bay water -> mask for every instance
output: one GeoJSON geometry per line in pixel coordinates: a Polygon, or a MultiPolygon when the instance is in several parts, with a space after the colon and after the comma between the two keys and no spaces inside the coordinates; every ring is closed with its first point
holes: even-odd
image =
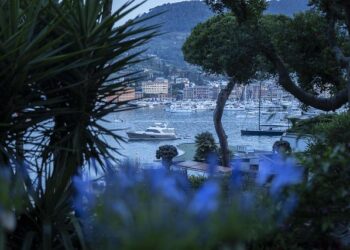
{"type": "MultiPolygon", "coordinates": [[[[194,143],[196,135],[202,132],[211,132],[218,143],[213,122],[213,111],[204,111],[189,113],[173,113],[165,111],[164,106],[160,106],[153,108],[145,108],[137,109],[110,114],[107,118],[109,122],[106,126],[111,129],[123,129],[118,133],[127,140],[127,136],[126,132],[130,130],[145,130],[150,126],[157,122],[167,123],[169,127],[175,128],[176,132],[180,139],[167,141],[130,141],[113,146],[118,147],[121,154],[120,159],[127,158],[132,161],[137,161],[143,163],[151,163],[155,161],[156,150],[162,145],[168,144],[177,146],[183,143],[194,143]]],[[[225,111],[222,121],[224,127],[228,138],[229,145],[236,146],[249,146],[257,150],[266,150],[271,151],[274,142],[281,137],[255,136],[241,136],[241,129],[258,129],[258,114],[249,114],[244,111],[225,111]]],[[[280,116],[276,115],[274,118],[263,116],[261,118],[261,123],[270,123],[279,122],[280,116]]]]}

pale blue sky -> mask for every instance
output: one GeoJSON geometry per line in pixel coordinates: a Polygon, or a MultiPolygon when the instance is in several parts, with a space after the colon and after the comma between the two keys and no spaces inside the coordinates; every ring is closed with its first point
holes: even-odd
{"type": "MultiPolygon", "coordinates": [[[[148,12],[149,9],[167,3],[171,3],[183,1],[185,0],[148,0],[146,3],[139,7],[139,9],[135,10],[135,12],[131,14],[129,18],[130,18],[143,13],[148,12]]],[[[120,6],[126,2],[128,1],[126,0],[114,0],[113,5],[114,9],[118,8],[120,6]]],[[[141,2],[141,0],[136,0],[136,2],[141,2]]]]}

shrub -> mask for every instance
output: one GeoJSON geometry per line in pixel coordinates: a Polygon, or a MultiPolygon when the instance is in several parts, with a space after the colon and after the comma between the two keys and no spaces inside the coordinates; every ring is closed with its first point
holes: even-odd
{"type": "Polygon", "coordinates": [[[330,146],[334,147],[340,144],[350,144],[350,113],[343,113],[335,116],[325,122],[321,122],[317,124],[314,128],[313,135],[315,137],[315,141],[313,145],[318,146],[322,145],[326,147],[330,146]]]}
{"type": "Polygon", "coordinates": [[[218,152],[218,148],[215,142],[215,140],[213,136],[210,132],[205,132],[198,134],[195,138],[196,148],[196,152],[194,157],[194,161],[205,162],[210,154],[217,154],[218,152]]]}
{"type": "Polygon", "coordinates": [[[160,146],[158,150],[156,152],[156,158],[158,159],[162,159],[162,162],[165,167],[168,168],[172,165],[172,162],[173,158],[177,156],[178,154],[177,148],[175,146],[171,145],[162,145],[164,146],[160,146]]]}
{"type": "Polygon", "coordinates": [[[192,188],[196,190],[200,188],[205,182],[207,179],[207,177],[203,176],[192,176],[194,175],[190,176],[189,175],[188,179],[192,188]]]}
{"type": "Polygon", "coordinates": [[[260,245],[267,249],[349,249],[342,243],[349,240],[349,233],[348,228],[350,224],[350,188],[348,184],[350,177],[350,156],[346,148],[341,146],[335,148],[329,147],[318,153],[304,157],[302,165],[306,166],[309,173],[309,181],[300,185],[293,190],[297,195],[299,202],[297,207],[287,221],[287,223],[278,231],[264,238],[260,245]]]}
{"type": "Polygon", "coordinates": [[[292,127],[288,129],[288,132],[296,133],[309,134],[313,134],[315,126],[316,126],[321,123],[323,124],[331,122],[335,115],[331,114],[323,114],[318,116],[310,118],[311,119],[302,120],[295,118],[290,119],[292,123],[292,127]]]}
{"type": "Polygon", "coordinates": [[[270,249],[342,249],[349,246],[344,245],[345,241],[349,241],[350,211],[350,188],[348,184],[350,177],[350,149],[349,145],[350,139],[350,115],[345,113],[339,115],[323,116],[313,120],[316,124],[306,123],[313,127],[308,131],[312,131],[314,139],[305,155],[300,155],[301,162],[308,172],[308,181],[298,187],[295,191],[298,195],[299,205],[292,215],[289,219],[286,228],[278,233],[265,238],[262,244],[270,249]]]}
{"type": "Polygon", "coordinates": [[[292,152],[292,150],[289,142],[281,140],[280,141],[276,141],[273,146],[273,152],[274,154],[278,154],[287,156],[291,154],[292,152]]]}

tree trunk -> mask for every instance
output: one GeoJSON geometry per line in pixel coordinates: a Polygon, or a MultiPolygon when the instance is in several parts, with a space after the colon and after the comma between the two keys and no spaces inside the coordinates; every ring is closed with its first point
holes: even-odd
{"type": "Polygon", "coordinates": [[[229,151],[227,136],[223,127],[221,120],[222,118],[225,105],[234,87],[235,83],[231,80],[230,80],[226,87],[220,91],[217,101],[217,104],[214,113],[214,117],[213,117],[215,129],[218,137],[221,149],[222,157],[222,165],[225,167],[229,167],[230,156],[229,151]]]}
{"type": "Polygon", "coordinates": [[[169,170],[170,172],[170,168],[173,163],[172,164],[172,159],[166,158],[162,158],[162,164],[168,172],[169,170]]]}

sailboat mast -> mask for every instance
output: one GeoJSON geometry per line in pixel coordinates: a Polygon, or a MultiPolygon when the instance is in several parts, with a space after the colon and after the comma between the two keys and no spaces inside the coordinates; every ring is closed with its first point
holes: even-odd
{"type": "Polygon", "coordinates": [[[261,129],[261,81],[259,84],[259,120],[258,118],[259,132],[261,129]]]}

